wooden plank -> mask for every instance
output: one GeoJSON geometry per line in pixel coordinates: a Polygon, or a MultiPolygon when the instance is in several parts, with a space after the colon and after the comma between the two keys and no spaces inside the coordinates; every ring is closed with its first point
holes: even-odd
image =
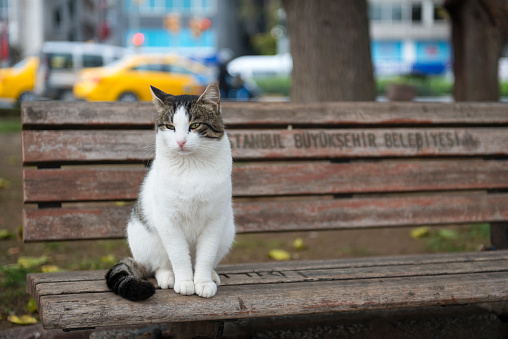
{"type": "Polygon", "coordinates": [[[38,241],[73,240],[86,239],[116,239],[125,237],[125,231],[131,206],[118,206],[116,207],[101,207],[81,209],[77,208],[63,208],[34,210],[28,209],[23,209],[23,239],[25,242],[38,241]]]}
{"type": "MultiPolygon", "coordinates": [[[[481,261],[454,263],[438,263],[423,265],[386,265],[373,267],[351,268],[302,269],[296,270],[258,270],[254,273],[246,272],[233,273],[220,271],[218,273],[221,279],[221,286],[284,283],[328,281],[367,279],[382,279],[398,277],[425,276],[452,274],[463,274],[497,272],[503,271],[508,273],[508,260],[497,260],[493,261],[481,261]]],[[[68,282],[40,283],[36,285],[33,294],[38,300],[43,296],[86,293],[110,292],[103,277],[99,280],[84,280],[68,282]]],[[[151,281],[157,286],[155,279],[151,281]]]]}
{"type": "Polygon", "coordinates": [[[135,325],[149,323],[233,319],[242,318],[350,311],[479,303],[499,301],[508,301],[508,288],[506,284],[507,272],[494,272],[463,275],[457,274],[416,277],[330,281],[318,281],[311,284],[303,282],[298,283],[251,285],[223,286],[213,298],[207,299],[196,296],[181,296],[170,290],[158,290],[154,296],[143,302],[133,303],[120,298],[112,293],[83,293],[77,294],[44,296],[39,299],[39,311],[45,328],[79,328],[117,325],[127,323],[135,325]]]}
{"type": "MultiPolygon", "coordinates": [[[[508,155],[508,128],[422,128],[420,129],[329,129],[293,130],[229,130],[229,137],[232,147],[233,158],[237,161],[256,159],[354,158],[363,157],[375,157],[465,156],[508,155]]],[[[154,131],[73,130],[71,131],[26,131],[22,132],[23,144],[23,164],[94,162],[146,162],[153,156],[154,131]]]]}
{"type": "Polygon", "coordinates": [[[149,130],[145,131],[139,131],[135,130],[131,131],[91,131],[26,131],[22,132],[22,149],[23,161],[25,165],[50,163],[91,161],[100,162],[146,162],[153,158],[154,132],[149,130]]]}
{"type": "MultiPolygon", "coordinates": [[[[246,233],[276,231],[293,231],[322,230],[419,225],[427,225],[457,223],[496,222],[508,220],[508,194],[472,195],[417,196],[413,197],[345,199],[331,200],[310,199],[294,201],[275,201],[241,202],[235,203],[234,208],[236,229],[238,233],[246,233]]],[[[129,207],[123,207],[87,208],[66,208],[33,210],[27,209],[23,210],[24,241],[31,241],[118,238],[123,236],[129,211],[129,207]]]]}
{"type": "Polygon", "coordinates": [[[344,229],[393,226],[428,225],[458,223],[491,222],[508,220],[508,211],[506,210],[508,195],[502,194],[490,195],[442,196],[424,196],[401,198],[376,198],[309,201],[285,201],[265,203],[261,202],[245,202],[235,210],[235,221],[238,233],[249,232],[344,229]]]}
{"type": "MultiPolygon", "coordinates": [[[[295,261],[281,261],[258,263],[249,263],[220,265],[218,269],[219,274],[224,275],[250,275],[255,277],[261,272],[328,270],[336,270],[367,269],[380,267],[403,266],[417,265],[421,267],[429,265],[458,264],[478,262],[499,262],[508,260],[508,251],[499,251],[470,252],[452,253],[422,254],[413,255],[375,257],[319,260],[295,261]]],[[[27,277],[27,292],[30,293],[39,284],[66,282],[93,281],[103,281],[107,270],[95,270],[93,271],[80,271],[64,272],[42,273],[30,273],[27,277]]]]}
{"type": "MultiPolygon", "coordinates": [[[[403,125],[484,124],[508,124],[508,113],[507,105],[503,103],[426,103],[338,102],[295,104],[286,102],[230,103],[225,102],[221,104],[225,122],[229,127],[238,126],[262,126],[301,125],[305,126],[328,125],[403,125]]],[[[137,126],[143,128],[153,127],[153,117],[154,111],[152,103],[90,102],[63,102],[48,101],[44,102],[31,102],[23,103],[21,112],[24,128],[66,128],[78,126],[89,128],[109,126],[116,128],[137,126]]]]}
{"type": "MultiPolygon", "coordinates": [[[[254,164],[235,166],[233,172],[233,196],[264,196],[307,195],[380,192],[399,192],[445,190],[488,189],[497,189],[508,188],[508,161],[491,161],[466,160],[462,161],[419,161],[327,164],[323,163],[254,164]]],[[[24,202],[109,201],[137,199],[138,190],[146,173],[146,168],[117,169],[91,168],[66,170],[54,169],[35,170],[26,168],[23,173],[24,202]]]]}
{"type": "Polygon", "coordinates": [[[23,190],[25,203],[36,202],[47,202],[56,201],[60,202],[81,201],[107,201],[132,200],[137,199],[139,188],[146,174],[146,168],[116,169],[110,169],[96,168],[94,169],[75,169],[69,170],[51,169],[35,170],[26,168],[23,172],[23,190]]]}

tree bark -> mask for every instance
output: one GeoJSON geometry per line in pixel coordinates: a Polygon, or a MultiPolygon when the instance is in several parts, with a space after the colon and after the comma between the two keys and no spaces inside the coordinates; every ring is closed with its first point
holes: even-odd
{"type": "Polygon", "coordinates": [[[369,29],[366,0],[284,0],[284,6],[286,10],[293,62],[291,100],[295,102],[341,101],[369,101],[375,99],[375,88],[370,48],[369,29]]]}
{"type": "Polygon", "coordinates": [[[499,101],[498,62],[508,35],[508,1],[504,0],[446,0],[445,5],[452,19],[452,42],[454,53],[454,73],[455,77],[454,96],[456,101],[499,101]]]}

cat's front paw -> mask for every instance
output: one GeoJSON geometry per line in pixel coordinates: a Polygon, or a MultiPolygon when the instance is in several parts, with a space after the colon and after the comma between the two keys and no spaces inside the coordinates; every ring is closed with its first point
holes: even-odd
{"type": "Polygon", "coordinates": [[[217,274],[215,270],[213,270],[212,273],[212,280],[216,283],[217,287],[220,286],[221,283],[219,275],[217,274]]]}
{"type": "Polygon", "coordinates": [[[211,281],[207,282],[199,282],[195,284],[195,288],[196,294],[202,297],[207,298],[213,297],[216,294],[217,290],[217,285],[214,281],[211,281]]]}
{"type": "Polygon", "coordinates": [[[191,295],[195,293],[195,291],[194,284],[192,280],[176,280],[174,286],[174,291],[177,293],[184,295],[191,295]]]}
{"type": "Polygon", "coordinates": [[[175,280],[173,272],[170,270],[166,270],[160,269],[162,270],[158,270],[155,274],[155,277],[160,288],[163,289],[173,288],[175,280]]]}

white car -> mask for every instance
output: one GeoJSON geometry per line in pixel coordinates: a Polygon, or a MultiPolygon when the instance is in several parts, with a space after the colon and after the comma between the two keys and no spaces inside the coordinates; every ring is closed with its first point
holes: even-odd
{"type": "Polygon", "coordinates": [[[239,75],[244,79],[250,79],[256,77],[287,76],[291,75],[292,69],[292,59],[290,53],[283,54],[268,56],[242,56],[230,61],[227,67],[228,71],[231,75],[239,75]]]}

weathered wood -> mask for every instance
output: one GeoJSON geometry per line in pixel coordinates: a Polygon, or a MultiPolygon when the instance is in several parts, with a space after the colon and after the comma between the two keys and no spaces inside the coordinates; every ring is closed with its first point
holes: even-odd
{"type": "MultiPolygon", "coordinates": [[[[298,105],[287,103],[224,103],[222,107],[235,162],[233,177],[235,217],[238,233],[318,230],[491,222],[493,245],[505,243],[508,199],[508,110],[505,103],[470,103],[317,103],[298,105]],[[264,162],[240,163],[252,160],[264,162]]],[[[218,270],[223,284],[212,299],[179,296],[170,290],[157,290],[155,296],[140,304],[126,301],[108,291],[104,279],[105,271],[30,274],[27,278],[27,291],[34,296],[45,328],[73,328],[165,322],[195,322],[254,317],[473,303],[508,301],[508,251],[482,252],[305,262],[280,262],[220,266],[218,270]]],[[[23,163],[43,167],[62,167],[57,169],[24,169],[24,202],[42,204],[63,203],[63,207],[36,209],[28,207],[23,211],[25,241],[123,238],[130,207],[123,202],[135,200],[146,169],[140,166],[152,159],[154,143],[153,120],[154,112],[152,103],[78,103],[39,102],[23,104],[23,163]],[[139,164],[119,167],[115,164],[139,164]]],[[[177,325],[185,331],[193,325],[177,325]]]]}
{"type": "Polygon", "coordinates": [[[125,237],[125,231],[131,206],[116,206],[114,207],[99,207],[82,209],[80,208],[58,208],[54,209],[50,208],[37,210],[29,209],[23,209],[23,239],[25,242],[38,241],[73,240],[84,239],[116,239],[125,237]]]}
{"type": "MultiPolygon", "coordinates": [[[[477,126],[481,124],[508,124],[508,116],[506,105],[502,103],[424,103],[340,102],[295,104],[284,102],[271,102],[245,103],[221,103],[225,123],[228,127],[241,126],[266,126],[301,125],[305,126],[328,125],[418,125],[468,124],[477,126]]],[[[24,128],[73,128],[82,126],[88,128],[102,128],[106,126],[127,128],[131,127],[150,128],[153,124],[153,116],[154,112],[152,103],[88,102],[79,102],[73,103],[49,101],[45,102],[24,102],[21,111],[24,128]]]]}
{"type": "Polygon", "coordinates": [[[170,332],[174,338],[211,338],[213,339],[222,337],[224,326],[224,322],[220,321],[199,321],[197,322],[174,322],[170,324],[170,332]]]}
{"type": "MultiPolygon", "coordinates": [[[[254,164],[235,166],[233,173],[233,195],[246,197],[255,196],[268,196],[386,192],[398,192],[444,190],[487,189],[497,189],[508,188],[508,162],[467,160],[463,161],[418,161],[359,163],[344,163],[338,164],[322,163],[254,164]]],[[[50,169],[41,170],[27,169],[23,172],[24,202],[112,201],[136,199],[140,185],[146,173],[146,168],[118,169],[91,168],[70,170],[50,169]]]]}
{"type": "MultiPolygon", "coordinates": [[[[423,267],[430,265],[459,264],[481,262],[489,262],[504,261],[508,260],[508,251],[487,251],[483,252],[442,253],[434,254],[426,254],[359,258],[339,259],[296,261],[286,261],[255,263],[250,263],[219,265],[218,272],[222,275],[249,275],[254,278],[261,272],[289,271],[336,270],[366,269],[380,267],[405,266],[417,265],[423,267]]],[[[63,282],[96,281],[103,281],[107,270],[91,271],[55,272],[50,274],[42,273],[32,273],[27,276],[27,292],[32,294],[38,284],[42,284],[63,282]]]]}
{"type": "MultiPolygon", "coordinates": [[[[229,137],[232,147],[233,158],[237,161],[253,159],[265,159],[346,158],[373,157],[462,156],[508,155],[508,128],[440,128],[434,129],[423,128],[419,129],[332,129],[290,130],[229,130],[229,137]]],[[[26,131],[22,132],[23,144],[23,161],[25,165],[51,163],[108,162],[145,162],[151,159],[153,155],[154,131],[146,131],[112,130],[108,131],[96,130],[74,130],[70,131],[26,131]]]]}
{"type": "MultiPolygon", "coordinates": [[[[228,272],[227,268],[221,268],[217,271],[221,279],[221,286],[304,282],[367,279],[381,279],[397,277],[424,276],[451,274],[463,274],[508,271],[508,259],[502,260],[445,263],[433,263],[414,265],[382,265],[366,267],[356,267],[348,268],[342,267],[336,268],[328,267],[323,269],[318,266],[314,268],[283,270],[272,269],[266,270],[257,269],[253,272],[228,272]]],[[[101,279],[92,280],[88,277],[82,280],[65,282],[61,281],[35,284],[32,294],[38,298],[44,296],[83,293],[109,292],[102,275],[101,279]]],[[[155,280],[151,281],[156,285],[155,280]]]]}
{"type": "MultiPolygon", "coordinates": [[[[274,201],[240,202],[234,204],[235,222],[238,233],[244,233],[278,231],[292,231],[323,230],[418,225],[427,224],[431,225],[456,223],[497,222],[508,219],[508,194],[479,195],[471,194],[469,195],[437,195],[412,197],[321,200],[313,198],[294,201],[274,201]]],[[[37,210],[25,209],[23,213],[24,225],[24,241],[120,238],[124,236],[124,230],[130,209],[126,206],[121,207],[73,208],[43,209],[37,210]]]]}
{"type": "Polygon", "coordinates": [[[91,293],[44,296],[40,298],[39,303],[41,319],[46,328],[77,328],[116,325],[127,322],[131,324],[142,324],[160,322],[215,320],[268,316],[320,313],[360,310],[382,309],[490,302],[495,301],[508,301],[508,288],[506,284],[506,272],[494,272],[463,275],[459,274],[397,278],[345,280],[340,281],[315,281],[309,289],[309,283],[270,284],[225,286],[221,287],[213,298],[207,299],[196,296],[180,296],[169,290],[158,290],[154,296],[143,302],[133,303],[120,298],[112,293],[91,293]]]}

